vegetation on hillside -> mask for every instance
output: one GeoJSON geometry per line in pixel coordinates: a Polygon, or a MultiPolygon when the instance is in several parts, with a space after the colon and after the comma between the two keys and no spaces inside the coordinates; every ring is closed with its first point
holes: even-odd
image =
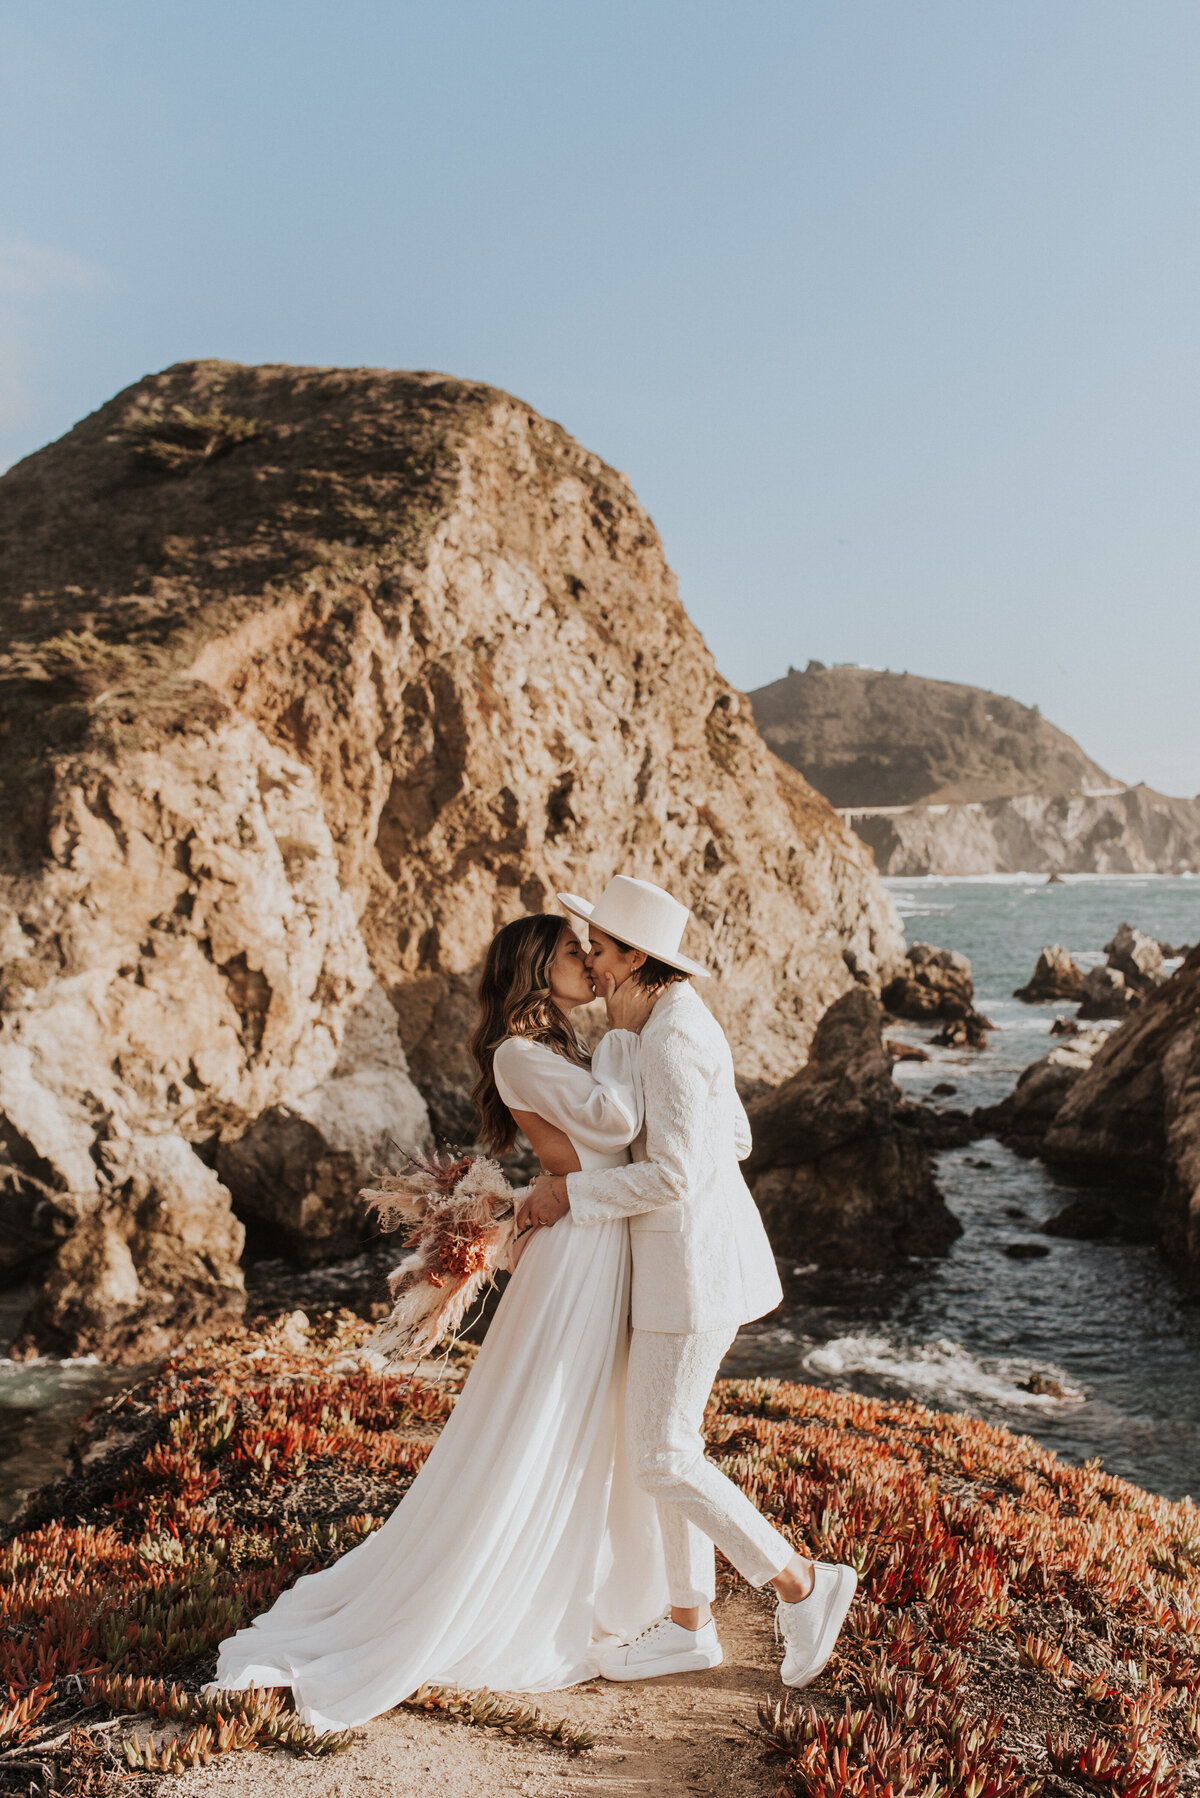
{"type": "Polygon", "coordinates": [[[1037,707],[967,685],[854,666],[828,667],[812,663],[750,694],[760,731],[777,755],[797,770],[836,806],[884,806],[975,801],[1028,793],[1056,795],[1113,787],[1113,780],[1069,737],[1042,717],[1037,707]]]}
{"type": "MultiPolygon", "coordinates": [[[[1070,1468],[1031,1441],[970,1418],[768,1380],[719,1384],[706,1425],[713,1455],[794,1539],[822,1557],[852,1561],[863,1582],[837,1655],[818,1685],[763,1711],[763,1750],[779,1761],[783,1792],[802,1798],[1031,1798],[1039,1792],[1166,1798],[1200,1790],[1200,1510],[1149,1495],[1092,1465],[1070,1468]]],[[[145,1383],[99,1406],[84,1436],[89,1465],[34,1501],[0,1550],[0,1775],[51,1758],[71,1791],[97,1793],[143,1769],[181,1769],[225,1752],[329,1752],[348,1738],[317,1739],[274,1694],[201,1697],[219,1640],[272,1602],[300,1573],[326,1564],[378,1527],[411,1481],[452,1406],[458,1380],[399,1382],[366,1373],[356,1353],[370,1327],[345,1312],[233,1330],[173,1357],[145,1383]]],[[[535,1733],[568,1751],[587,1747],[587,1735],[518,1703],[424,1690],[409,1702],[484,1728],[535,1733]]]]}

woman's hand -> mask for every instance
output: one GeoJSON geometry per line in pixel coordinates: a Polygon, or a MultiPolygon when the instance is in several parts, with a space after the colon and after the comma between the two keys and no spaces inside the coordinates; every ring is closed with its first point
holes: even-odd
{"type": "Polygon", "coordinates": [[[659,996],[657,991],[645,988],[631,978],[618,985],[611,974],[603,973],[598,978],[599,996],[604,1000],[609,1023],[612,1028],[639,1032],[649,1017],[659,996]]]}

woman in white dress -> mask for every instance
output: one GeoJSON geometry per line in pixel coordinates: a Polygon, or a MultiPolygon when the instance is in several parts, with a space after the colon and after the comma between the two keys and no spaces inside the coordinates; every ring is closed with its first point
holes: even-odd
{"type": "MultiPolygon", "coordinates": [[[[299,1579],[268,1611],[221,1644],[214,1687],[290,1686],[301,1719],[322,1731],[357,1725],[391,1708],[424,1683],[530,1692],[557,1690],[593,1676],[593,1645],[608,1635],[627,1638],[662,1612],[667,1596],[656,1510],[625,1469],[620,1426],[628,1332],[630,1255],[626,1220],[577,1229],[569,1218],[529,1236],[452,1414],[413,1484],[384,1526],[330,1567],[299,1579]]],[[[603,1168],[623,1164],[643,1118],[636,1033],[612,1028],[589,1061],[570,1024],[569,1012],[594,997],[580,942],[562,918],[536,914],[503,926],[491,944],[480,985],[481,1019],[471,1046],[481,1072],[474,1093],[483,1123],[482,1142],[495,1153],[510,1148],[520,1125],[548,1172],[603,1168]]]]}

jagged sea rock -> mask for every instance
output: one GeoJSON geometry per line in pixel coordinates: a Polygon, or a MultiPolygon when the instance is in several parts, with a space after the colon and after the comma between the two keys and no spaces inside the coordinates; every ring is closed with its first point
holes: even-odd
{"type": "Polygon", "coordinates": [[[1106,964],[1090,970],[1084,980],[1081,1004],[1077,1015],[1080,1020],[1093,1021],[1125,1018],[1138,1003],[1140,994],[1128,985],[1121,970],[1106,964]]]}
{"type": "Polygon", "coordinates": [[[749,1107],[755,1144],[745,1170],[777,1251],[828,1266],[888,1267],[910,1254],[942,1254],[962,1231],[934,1185],[930,1148],[901,1123],[901,1097],[882,1038],[883,1011],[872,994],[856,987],[832,1005],[818,1026],[807,1064],[800,1072],[749,1107]]]}
{"type": "Polygon", "coordinates": [[[909,948],[905,962],[881,994],[886,1008],[895,1016],[916,1021],[961,1016],[973,1005],[974,989],[969,959],[961,953],[917,942],[909,948]]]}
{"type": "Polygon", "coordinates": [[[192,1334],[238,1319],[245,1306],[245,1288],[239,1263],[245,1234],[232,1212],[229,1193],[187,1142],[177,1135],[112,1140],[102,1147],[99,1193],[58,1253],[54,1267],[12,1350],[14,1357],[95,1354],[108,1361],[131,1363],[155,1357],[192,1334]]]}
{"type": "Polygon", "coordinates": [[[1026,1003],[1039,1003],[1059,1000],[1078,1001],[1083,995],[1085,976],[1065,946],[1056,944],[1044,948],[1040,953],[1031,979],[1026,985],[1014,990],[1014,996],[1026,1003]]]}
{"type": "Polygon", "coordinates": [[[1073,1240],[1105,1240],[1116,1232],[1118,1222],[1117,1215],[1112,1205],[1098,1195],[1084,1195],[1067,1203],[1043,1227],[1045,1234],[1073,1240]]]}
{"type": "Polygon", "coordinates": [[[664,881],[695,909],[686,949],[717,973],[705,994],[728,1030],[743,1080],[778,1082],[797,1066],[823,1010],[857,979],[877,988],[903,957],[900,924],[862,844],[818,795],[765,749],[748,705],[721,677],[681,606],[654,527],[623,478],[510,395],[438,375],[199,363],[147,378],[0,480],[0,924],[5,972],[0,1033],[0,1113],[34,1179],[84,1205],[97,1193],[100,1148],[119,1131],[213,1143],[245,1210],[295,1244],[296,1230],[340,1231],[349,1140],[367,1145],[420,1117],[401,1065],[379,1046],[348,1066],[343,1052],[356,1015],[380,990],[396,1014],[400,1045],[440,1133],[461,1140],[474,1132],[467,1047],[477,963],[496,926],[523,911],[552,907],[558,888],[597,894],[617,868],[664,881]],[[275,1132],[285,1113],[320,1133],[325,1171],[311,1180],[275,1132]],[[289,1169],[287,1197],[264,1198],[262,1169],[289,1169]]]}
{"type": "Polygon", "coordinates": [[[1151,1212],[1166,1256],[1187,1282],[1200,1291],[1200,949],[1195,949],[1171,977],[1145,997],[1135,1013],[1112,1034],[1065,1099],[1046,1136],[1040,1153],[1049,1163],[1095,1178],[1113,1180],[1147,1195],[1145,1210],[1151,1212]]]}
{"type": "Polygon", "coordinates": [[[905,962],[882,992],[883,1003],[893,1016],[912,1021],[943,1020],[943,1030],[932,1040],[940,1046],[983,1048],[987,1043],[987,1031],[994,1026],[973,1008],[974,988],[969,959],[961,953],[918,942],[909,948],[905,962]]]}
{"type": "MultiPolygon", "coordinates": [[[[266,1111],[324,1093],[353,1041],[358,1082],[384,1082],[391,1104],[380,1114],[377,1138],[398,1104],[407,1123],[424,1105],[407,1077],[393,1013],[389,1034],[380,1028],[380,995],[337,863],[311,772],[198,687],[183,718],[153,742],[154,719],[129,742],[110,740],[102,714],[92,754],[63,760],[46,795],[44,859],[39,867],[11,859],[4,888],[8,958],[0,1033],[0,1099],[9,1151],[27,1189],[33,1178],[79,1216],[104,1189],[99,1150],[115,1135],[177,1135],[193,1143],[240,1132],[266,1111]]],[[[350,1207],[373,1162],[344,1160],[328,1200],[350,1207]]],[[[212,1299],[219,1311],[226,1301],[218,1279],[212,1299]]],[[[146,1328],[162,1331],[152,1305],[146,1328]]],[[[32,1266],[39,1245],[27,1239],[32,1266]]]]}
{"type": "Polygon", "coordinates": [[[1128,989],[1140,993],[1150,990],[1166,978],[1163,949],[1159,943],[1126,922],[1122,922],[1110,942],[1105,945],[1108,966],[1121,974],[1128,989]]]}
{"type": "Polygon", "coordinates": [[[73,1195],[60,1191],[40,1180],[26,1168],[0,1161],[0,1285],[35,1275],[70,1233],[79,1219],[82,1208],[73,1195]]]}

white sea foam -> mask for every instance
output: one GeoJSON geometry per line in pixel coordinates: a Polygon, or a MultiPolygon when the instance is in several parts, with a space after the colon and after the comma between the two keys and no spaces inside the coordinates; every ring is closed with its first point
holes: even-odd
{"type": "Polygon", "coordinates": [[[1082,1403],[1086,1395],[1060,1367],[1028,1359],[978,1356],[958,1342],[942,1339],[913,1345],[879,1335],[837,1337],[810,1350],[803,1360],[804,1370],[827,1380],[849,1381],[856,1375],[869,1375],[919,1400],[953,1408],[973,1409],[982,1402],[1008,1410],[1048,1410],[1082,1403]],[[1029,1390],[1040,1381],[1053,1382],[1057,1392],[1029,1390]]]}
{"type": "MultiPolygon", "coordinates": [[[[942,886],[1021,885],[1048,886],[1051,876],[1044,871],[1010,871],[968,875],[933,874],[922,876],[905,875],[885,876],[883,883],[890,891],[902,887],[930,888],[942,886]]],[[[1072,886],[1120,884],[1130,888],[1152,886],[1155,882],[1191,878],[1187,872],[1178,875],[1134,873],[1071,873],[1059,873],[1058,884],[1072,886]]]]}

